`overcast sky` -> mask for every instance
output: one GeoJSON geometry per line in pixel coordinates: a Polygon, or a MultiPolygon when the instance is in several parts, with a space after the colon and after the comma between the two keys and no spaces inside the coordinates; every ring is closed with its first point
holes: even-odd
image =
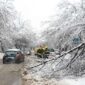
{"type": "MultiPolygon", "coordinates": [[[[50,18],[48,17],[55,15],[56,11],[57,4],[62,0],[15,0],[15,6],[17,10],[24,19],[26,19],[30,20],[33,27],[34,27],[34,31],[36,32],[40,32],[42,29],[42,27],[40,27],[41,23],[41,21],[45,21],[46,20],[50,18]]],[[[70,1],[72,3],[78,2],[81,0],[67,0],[70,1]]]]}

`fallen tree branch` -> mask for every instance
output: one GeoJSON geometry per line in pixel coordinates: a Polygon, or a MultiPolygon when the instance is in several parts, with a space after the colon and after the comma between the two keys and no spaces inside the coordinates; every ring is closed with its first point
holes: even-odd
{"type": "Polygon", "coordinates": [[[62,54],[56,58],[51,59],[47,61],[42,61],[44,62],[37,65],[27,68],[29,70],[35,68],[39,66],[47,63],[48,62],[53,61],[51,60],[56,60],[62,57],[63,56],[64,56],[69,53],[74,51],[74,50],[82,48],[82,46],[85,47],[85,43],[81,43],[81,44],[74,48],[69,51],[65,52],[67,53],[62,54]]]}

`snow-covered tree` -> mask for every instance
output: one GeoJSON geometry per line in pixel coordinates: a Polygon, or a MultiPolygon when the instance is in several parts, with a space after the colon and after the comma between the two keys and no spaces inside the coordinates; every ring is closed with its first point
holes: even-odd
{"type": "Polygon", "coordinates": [[[48,22],[49,26],[48,25],[47,30],[45,30],[44,34],[47,40],[48,45],[53,47],[54,48],[63,48],[61,49],[65,48],[72,49],[70,48],[74,47],[82,42],[84,42],[85,41],[84,37],[85,33],[84,34],[85,26],[85,14],[84,5],[85,5],[84,1],[82,5],[82,0],[81,1],[81,3],[79,3],[73,4],[66,0],[63,0],[63,2],[62,0],[58,6],[59,11],[60,10],[55,17],[48,22]],[[75,42],[73,41],[77,42],[78,41],[75,41],[76,40],[74,39],[79,40],[78,43],[76,44],[72,44],[75,42]],[[83,8],[82,6],[83,4],[83,8]]]}

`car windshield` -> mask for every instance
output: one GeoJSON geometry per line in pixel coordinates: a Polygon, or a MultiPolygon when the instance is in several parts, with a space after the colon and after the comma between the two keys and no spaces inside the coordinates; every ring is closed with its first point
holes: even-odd
{"type": "Polygon", "coordinates": [[[6,51],[5,54],[8,55],[14,55],[14,57],[17,53],[17,51],[6,51]]]}

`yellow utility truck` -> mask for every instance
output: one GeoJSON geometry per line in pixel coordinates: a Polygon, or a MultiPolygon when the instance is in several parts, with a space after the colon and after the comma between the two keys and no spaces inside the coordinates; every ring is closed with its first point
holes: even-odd
{"type": "Polygon", "coordinates": [[[46,45],[41,45],[35,48],[35,55],[36,55],[41,58],[48,58],[48,54],[49,54],[48,50],[48,46],[46,45]]]}

